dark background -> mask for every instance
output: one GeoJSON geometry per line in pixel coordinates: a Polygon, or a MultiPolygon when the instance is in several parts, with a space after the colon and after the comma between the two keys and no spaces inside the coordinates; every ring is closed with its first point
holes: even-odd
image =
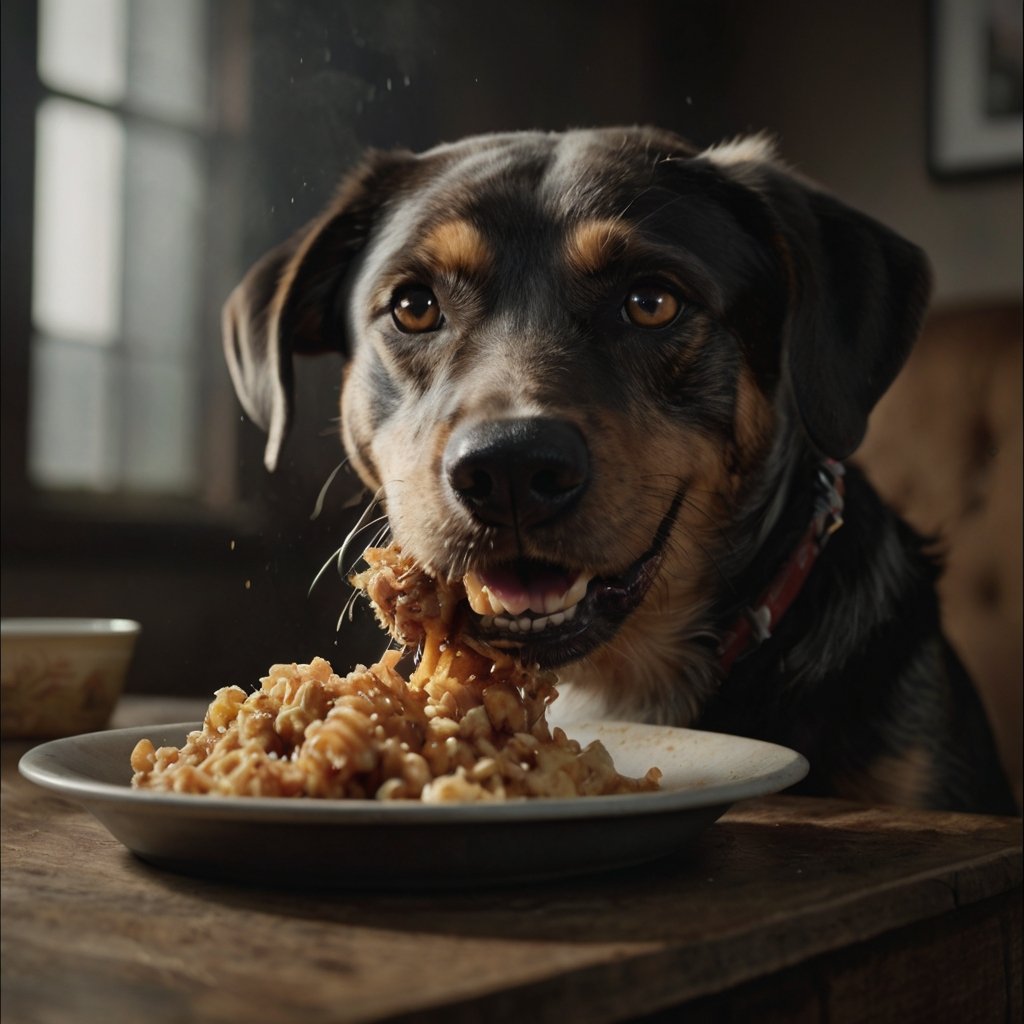
{"type": "Polygon", "coordinates": [[[248,264],[319,210],[341,174],[367,146],[421,149],[471,132],[653,122],[704,145],[753,129],[774,131],[789,162],[926,247],[935,263],[939,308],[1020,298],[1020,172],[940,179],[929,171],[929,6],[914,2],[631,0],[620,2],[398,0],[377,2],[225,0],[208,5],[216,86],[211,92],[211,119],[221,128],[211,146],[210,263],[204,333],[211,385],[228,396],[208,430],[237,434],[230,463],[221,467],[230,497],[219,502],[42,493],[27,481],[24,456],[31,286],[33,119],[40,88],[34,72],[36,5],[26,0],[5,0],[3,7],[3,535],[3,615],[119,615],[141,620],[143,632],[128,687],[135,691],[205,695],[228,682],[251,685],[271,662],[326,656],[341,668],[377,656],[383,641],[364,612],[335,632],[347,588],[333,573],[309,596],[309,585],[361,509],[344,507],[358,488],[344,471],[329,491],[319,520],[309,519],[321,486],[342,458],[335,425],[339,366],[327,358],[299,367],[298,415],[277,474],[262,469],[262,437],[233,404],[219,356],[218,306],[248,264]]]}

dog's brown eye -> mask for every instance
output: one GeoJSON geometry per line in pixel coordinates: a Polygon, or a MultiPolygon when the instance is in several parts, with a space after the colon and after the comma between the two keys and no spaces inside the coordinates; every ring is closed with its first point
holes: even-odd
{"type": "Polygon", "coordinates": [[[393,319],[400,330],[407,333],[423,333],[435,330],[441,325],[442,315],[438,301],[431,290],[422,286],[408,286],[396,293],[393,300],[392,309],[393,319]]]}
{"type": "Polygon", "coordinates": [[[678,299],[672,292],[657,284],[640,283],[633,286],[629,291],[623,306],[623,316],[636,326],[650,329],[663,327],[672,322],[679,312],[680,304],[678,299]]]}

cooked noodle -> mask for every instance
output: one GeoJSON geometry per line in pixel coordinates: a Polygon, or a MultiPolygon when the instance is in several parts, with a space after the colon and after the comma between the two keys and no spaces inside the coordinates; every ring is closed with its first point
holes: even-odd
{"type": "Polygon", "coordinates": [[[506,654],[476,645],[458,634],[455,624],[462,595],[460,587],[434,579],[394,548],[367,550],[368,569],[352,581],[369,595],[381,623],[404,648],[420,648],[420,663],[407,681],[397,669],[404,651],[390,650],[374,665],[339,677],[326,660],[272,666],[257,691],[249,695],[236,685],[217,690],[201,729],[189,734],[183,747],[155,748],[149,740],[140,740],[131,755],[134,786],[183,793],[264,796],[401,799],[441,802],[610,794],[657,789],[660,772],[653,768],[640,780],[619,776],[606,749],[596,741],[583,748],[558,728],[549,729],[544,713],[556,694],[553,675],[526,670],[506,654]]]}

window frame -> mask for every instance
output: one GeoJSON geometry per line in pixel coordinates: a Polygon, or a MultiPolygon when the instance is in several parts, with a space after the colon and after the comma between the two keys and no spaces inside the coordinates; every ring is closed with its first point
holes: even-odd
{"type": "Polygon", "coordinates": [[[262,533],[267,515],[258,499],[262,483],[261,446],[255,432],[239,428],[242,418],[220,353],[219,307],[240,274],[243,212],[242,180],[246,157],[248,0],[204,0],[207,23],[207,63],[211,76],[209,113],[199,127],[136,111],[129,103],[104,103],[50,86],[40,80],[37,62],[39,31],[39,0],[2,5],[4,175],[2,185],[2,392],[2,542],[4,553],[120,546],[144,548],[156,531],[177,541],[262,533]],[[200,434],[216,442],[200,445],[199,490],[193,495],[46,488],[32,482],[28,460],[32,348],[35,331],[32,316],[36,134],[37,111],[48,97],[61,98],[111,112],[129,127],[137,120],[188,132],[200,144],[206,184],[206,210],[216,209],[216,217],[205,216],[202,238],[203,269],[199,276],[198,403],[205,422],[200,434]]]}

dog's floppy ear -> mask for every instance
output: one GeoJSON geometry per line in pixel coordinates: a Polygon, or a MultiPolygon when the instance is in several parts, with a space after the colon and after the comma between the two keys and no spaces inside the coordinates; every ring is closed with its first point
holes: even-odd
{"type": "Polygon", "coordinates": [[[355,256],[362,250],[386,201],[395,186],[396,175],[411,159],[407,153],[370,153],[359,168],[344,179],[335,196],[324,212],[258,261],[230,295],[222,311],[222,336],[228,368],[241,404],[251,419],[268,433],[264,464],[273,471],[292,417],[293,395],[293,355],[333,351],[345,352],[344,323],[336,322],[333,312],[337,294],[355,256]]]}
{"type": "Polygon", "coordinates": [[[769,209],[775,237],[771,240],[782,259],[790,285],[782,344],[782,365],[806,432],[821,453],[841,460],[853,452],[864,436],[870,411],[898,374],[917,336],[930,291],[930,270],[922,250],[868,216],[849,207],[774,163],[770,142],[759,136],[707,152],[707,156],[731,177],[759,193],[769,209]]]}
{"type": "Polygon", "coordinates": [[[804,214],[784,219],[783,228],[791,281],[783,354],[784,365],[803,424],[814,445],[824,454],[841,460],[857,449],[866,431],[869,414],[901,369],[918,335],[930,291],[931,276],[926,257],[919,248],[871,218],[852,209],[827,194],[790,183],[800,191],[804,214]]]}

